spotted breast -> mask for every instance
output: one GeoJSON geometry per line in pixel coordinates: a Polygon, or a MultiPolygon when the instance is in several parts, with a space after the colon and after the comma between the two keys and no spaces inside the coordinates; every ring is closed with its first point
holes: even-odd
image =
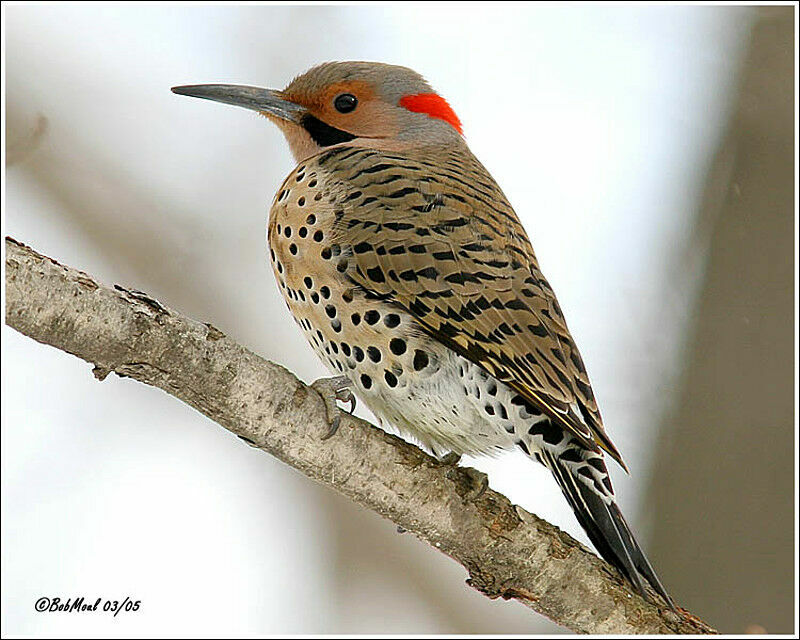
{"type": "Polygon", "coordinates": [[[506,199],[473,156],[467,166],[454,157],[418,153],[411,157],[365,149],[341,148],[321,153],[298,166],[279,189],[273,204],[268,233],[273,269],[290,310],[316,352],[332,371],[350,377],[358,393],[378,417],[386,419],[433,449],[475,454],[516,444],[527,451],[541,448],[528,440],[542,436],[530,422],[556,429],[561,443],[564,426],[588,450],[599,450],[594,438],[618,456],[603,430],[581,358],[572,341],[554,295],[540,271],[525,233],[506,199]],[[517,429],[509,416],[525,414],[517,429]]]}

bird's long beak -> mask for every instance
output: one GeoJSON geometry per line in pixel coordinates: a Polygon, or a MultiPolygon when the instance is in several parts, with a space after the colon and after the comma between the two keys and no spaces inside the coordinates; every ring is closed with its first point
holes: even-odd
{"type": "Polygon", "coordinates": [[[306,108],[282,97],[279,91],[249,86],[233,85],[191,85],[172,87],[172,93],[216,101],[253,110],[298,124],[303,115],[308,112],[306,108]]]}

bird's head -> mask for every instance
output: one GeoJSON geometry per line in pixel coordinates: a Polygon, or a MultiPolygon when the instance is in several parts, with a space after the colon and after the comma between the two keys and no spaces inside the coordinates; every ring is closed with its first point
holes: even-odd
{"type": "Polygon", "coordinates": [[[217,101],[247,108],[259,112],[277,124],[285,135],[295,158],[300,161],[333,146],[355,146],[397,151],[420,146],[450,144],[461,140],[461,123],[445,99],[439,96],[419,74],[405,67],[371,62],[328,62],[315,67],[295,78],[283,91],[236,85],[193,85],[174,87],[173,93],[217,101]]]}

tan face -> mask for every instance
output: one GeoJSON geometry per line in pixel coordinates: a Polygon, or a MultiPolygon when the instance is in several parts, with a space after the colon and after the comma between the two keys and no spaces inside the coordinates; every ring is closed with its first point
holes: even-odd
{"type": "Polygon", "coordinates": [[[355,80],[334,83],[314,93],[288,90],[281,92],[286,99],[306,107],[311,115],[332,127],[360,137],[371,138],[390,138],[398,135],[397,108],[379,99],[374,88],[367,82],[355,80]],[[354,102],[355,106],[350,110],[340,107],[348,107],[354,102]],[[347,99],[350,95],[356,100],[347,99]]]}
{"type": "Polygon", "coordinates": [[[318,153],[324,148],[346,145],[400,150],[406,145],[397,140],[402,109],[381,100],[371,83],[358,80],[334,82],[318,90],[288,88],[280,93],[282,98],[306,108],[310,116],[331,129],[317,124],[316,128],[306,120],[300,123],[288,122],[264,112],[283,132],[295,158],[299,161],[318,153]]]}

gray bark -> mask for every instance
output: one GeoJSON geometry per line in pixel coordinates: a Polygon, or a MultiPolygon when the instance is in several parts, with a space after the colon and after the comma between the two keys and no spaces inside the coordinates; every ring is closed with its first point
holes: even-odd
{"type": "Polygon", "coordinates": [[[326,442],[320,439],[327,429],[323,402],[318,395],[281,366],[265,360],[231,340],[215,327],[183,317],[141,292],[103,286],[88,275],[55,262],[12,239],[6,237],[6,323],[36,340],[65,351],[93,364],[95,376],[101,380],[112,372],[159,388],[181,400],[230,431],[307,475],[387,518],[462,564],[469,574],[468,584],[491,598],[513,598],[575,632],[615,634],[715,633],[704,623],[687,612],[682,616],[657,608],[634,593],[616,571],[562,531],[517,506],[490,488],[474,499],[472,475],[464,469],[440,463],[416,447],[357,418],[344,416],[338,433],[326,442]]]}

